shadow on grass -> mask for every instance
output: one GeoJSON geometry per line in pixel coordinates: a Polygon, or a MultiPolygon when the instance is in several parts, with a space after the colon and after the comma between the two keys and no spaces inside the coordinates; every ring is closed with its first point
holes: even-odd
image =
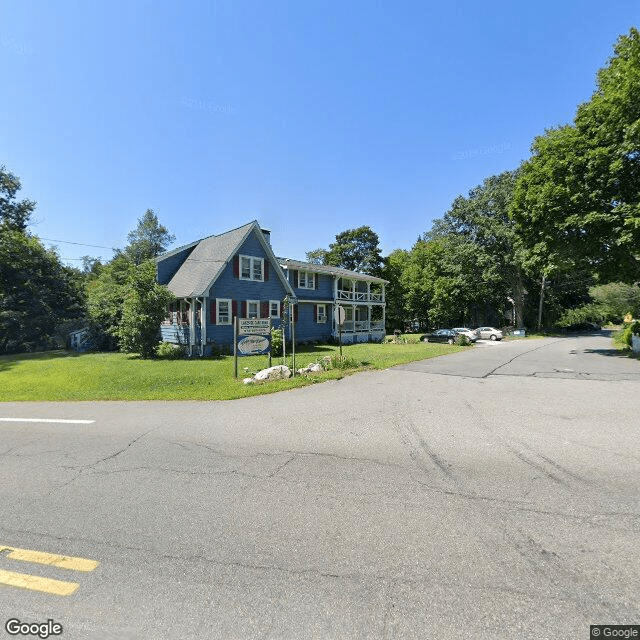
{"type": "Polygon", "coordinates": [[[8,371],[14,366],[25,361],[48,361],[63,358],[79,358],[88,354],[74,351],[60,350],[52,350],[54,351],[33,352],[29,352],[13,354],[0,355],[0,372],[8,371]]]}

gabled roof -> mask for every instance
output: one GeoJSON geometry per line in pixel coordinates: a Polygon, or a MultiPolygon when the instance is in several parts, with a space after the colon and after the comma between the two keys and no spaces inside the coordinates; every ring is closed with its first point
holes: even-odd
{"type": "Polygon", "coordinates": [[[287,258],[278,257],[277,259],[281,267],[299,270],[303,270],[318,273],[322,273],[346,278],[379,283],[386,283],[389,281],[377,277],[329,265],[321,265],[299,261],[287,258]]]}
{"type": "MultiPolygon", "coordinates": [[[[200,296],[206,295],[207,291],[218,278],[226,266],[254,229],[258,231],[257,236],[273,265],[277,267],[278,263],[257,222],[257,220],[219,235],[210,236],[157,257],[158,262],[190,247],[194,248],[179,268],[167,286],[176,297],[181,298],[200,296]]],[[[289,293],[293,293],[280,268],[273,268],[289,293]]]]}

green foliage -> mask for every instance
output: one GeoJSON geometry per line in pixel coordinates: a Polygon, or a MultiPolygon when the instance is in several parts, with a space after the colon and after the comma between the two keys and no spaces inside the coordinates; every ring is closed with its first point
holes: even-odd
{"type": "Polygon", "coordinates": [[[551,129],[534,141],[532,148],[533,157],[522,166],[515,191],[512,212],[523,247],[523,255],[527,266],[531,271],[549,276],[583,267],[597,273],[605,280],[616,278],[632,282],[640,277],[640,135],[640,32],[633,27],[629,34],[620,37],[614,48],[614,55],[598,74],[596,91],[590,100],[578,108],[573,124],[551,129]]]}
{"type": "Polygon", "coordinates": [[[326,370],[338,369],[339,370],[351,369],[359,367],[362,364],[354,358],[347,355],[340,356],[339,354],[334,354],[323,359],[322,363],[321,363],[326,370]]]}
{"type": "Polygon", "coordinates": [[[156,356],[161,359],[172,360],[180,359],[185,357],[186,353],[184,346],[166,342],[160,342],[156,349],[156,356]]]}
{"type": "Polygon", "coordinates": [[[143,217],[139,219],[137,227],[129,233],[127,238],[129,242],[124,251],[125,255],[135,264],[137,265],[148,259],[154,258],[164,252],[171,243],[175,240],[175,236],[169,233],[168,229],[164,226],[160,224],[158,219],[152,209],[148,209],[145,213],[143,217]]]}
{"type": "Polygon", "coordinates": [[[591,287],[588,292],[593,301],[579,307],[565,311],[557,323],[560,327],[585,322],[594,322],[598,323],[609,322],[620,323],[628,313],[635,317],[640,316],[640,287],[620,282],[615,282],[591,287]]]}
{"type": "Polygon", "coordinates": [[[123,254],[119,254],[108,264],[103,267],[98,277],[88,283],[87,288],[87,314],[98,340],[99,345],[103,348],[115,348],[117,344],[118,332],[122,321],[123,305],[125,297],[125,286],[135,268],[134,264],[123,254]]]}
{"type": "Polygon", "coordinates": [[[632,344],[632,335],[640,336],[640,321],[636,320],[629,323],[624,323],[622,328],[615,337],[615,342],[627,348],[631,348],[632,344]]]}
{"type": "Polygon", "coordinates": [[[283,333],[282,328],[275,328],[275,327],[271,329],[271,353],[273,357],[278,357],[282,356],[283,352],[283,333]]]}
{"type": "Polygon", "coordinates": [[[19,230],[18,225],[12,225],[5,220],[0,225],[0,353],[28,351],[50,348],[58,328],[68,320],[77,320],[83,316],[83,298],[81,284],[74,270],[64,266],[55,251],[46,249],[35,236],[19,230]]]}
{"type": "Polygon", "coordinates": [[[389,281],[385,288],[386,316],[387,326],[391,328],[404,329],[405,323],[408,319],[415,317],[409,307],[407,300],[407,285],[406,280],[403,280],[403,273],[407,269],[410,258],[410,252],[399,249],[394,251],[385,259],[382,273],[382,277],[389,281]]]}
{"type": "Polygon", "coordinates": [[[35,202],[28,200],[16,201],[16,194],[21,188],[21,184],[19,178],[7,171],[4,165],[0,165],[0,224],[5,224],[6,228],[10,228],[21,232],[25,232],[32,214],[36,206],[35,202]]]}
{"type": "MultiPolygon", "coordinates": [[[[329,249],[324,258],[326,264],[335,266],[371,275],[378,276],[381,271],[383,262],[379,245],[379,237],[369,226],[362,226],[355,229],[350,229],[336,235],[335,242],[330,244],[329,249]]],[[[317,249],[312,254],[318,253],[317,249]]]]}
{"type": "Polygon", "coordinates": [[[144,358],[151,358],[155,356],[159,338],[159,326],[166,314],[167,305],[176,299],[166,286],[160,285],[156,282],[156,264],[149,260],[139,265],[130,272],[129,278],[124,288],[124,297],[121,322],[117,330],[120,346],[124,352],[133,353],[138,353],[144,358]]]}
{"type": "Polygon", "coordinates": [[[323,265],[328,264],[326,263],[328,251],[321,248],[319,248],[311,251],[306,252],[306,261],[312,264],[323,265]]]}
{"type": "Polygon", "coordinates": [[[456,339],[456,343],[460,346],[469,346],[472,344],[470,339],[465,335],[463,334],[459,334],[456,339]]]}

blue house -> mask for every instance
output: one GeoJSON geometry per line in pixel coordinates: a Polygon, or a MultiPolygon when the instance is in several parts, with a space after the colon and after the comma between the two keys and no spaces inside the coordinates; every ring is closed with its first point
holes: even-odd
{"type": "MultiPolygon", "coordinates": [[[[192,355],[206,355],[214,344],[221,349],[233,346],[233,318],[271,318],[273,326],[279,327],[284,317],[283,299],[287,298],[297,300],[293,310],[295,342],[326,342],[339,336],[333,310],[338,304],[345,309],[346,320],[342,328],[343,342],[381,341],[385,334],[385,280],[348,270],[276,257],[271,247],[270,232],[253,222],[222,234],[205,238],[165,253],[156,258],[158,282],[167,286],[177,298],[160,328],[162,341],[186,345],[192,355]]],[[[285,325],[285,333],[290,338],[291,327],[289,323],[285,325]]]]}

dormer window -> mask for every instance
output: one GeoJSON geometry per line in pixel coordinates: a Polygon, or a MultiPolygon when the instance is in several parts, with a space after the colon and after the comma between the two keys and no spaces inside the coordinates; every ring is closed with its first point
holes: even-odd
{"type": "Polygon", "coordinates": [[[298,271],[298,288],[307,289],[315,289],[315,276],[313,273],[306,271],[298,271]]]}
{"type": "Polygon", "coordinates": [[[263,281],[264,279],[264,260],[261,258],[249,256],[244,256],[240,255],[240,279],[244,280],[263,281]]]}

